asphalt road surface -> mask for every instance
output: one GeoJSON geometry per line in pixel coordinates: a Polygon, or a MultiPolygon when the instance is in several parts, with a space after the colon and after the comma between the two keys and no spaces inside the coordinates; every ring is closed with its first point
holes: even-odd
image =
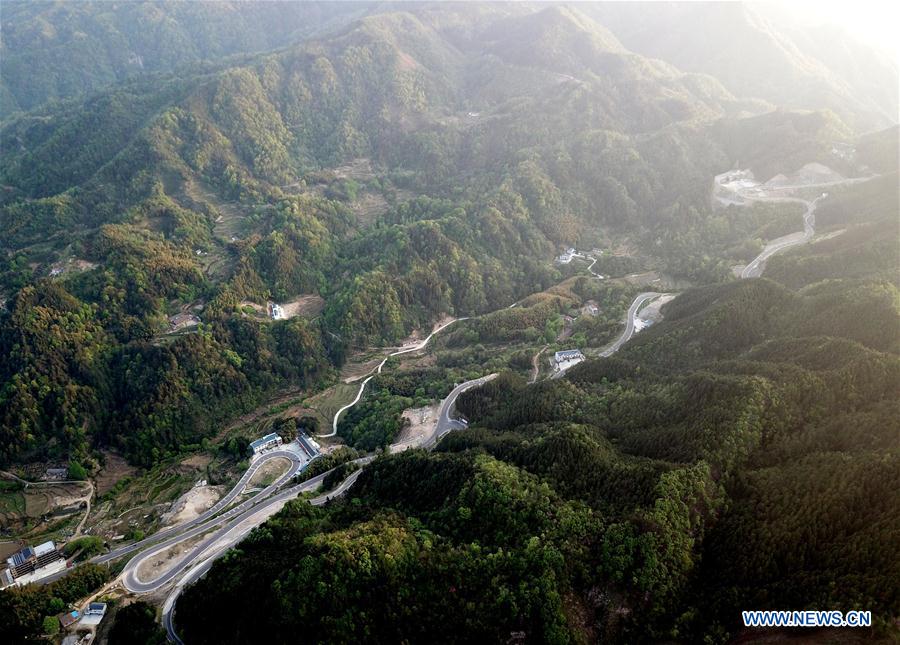
{"type": "MultiPolygon", "coordinates": [[[[627,315],[625,328],[615,342],[599,353],[599,357],[608,357],[619,350],[635,333],[635,320],[637,313],[645,302],[665,294],[654,292],[644,292],[637,296],[630,306],[627,315]]],[[[561,378],[569,368],[579,363],[571,363],[553,374],[550,378],[555,379],[561,378]]]]}
{"type": "Polygon", "coordinates": [[[600,357],[607,357],[618,351],[635,333],[635,319],[638,312],[644,303],[662,295],[661,293],[653,292],[645,292],[638,295],[632,303],[628,311],[625,329],[615,342],[600,353],[600,357]]]}
{"type": "MultiPolygon", "coordinates": [[[[242,540],[255,526],[239,527],[246,517],[241,517],[234,520],[206,540],[192,552],[190,560],[185,559],[183,565],[174,567],[179,573],[188,567],[187,572],[163,603],[163,613],[162,617],[169,641],[181,645],[183,642],[177,634],[174,624],[174,617],[177,598],[185,587],[199,579],[209,570],[216,559],[235,544],[242,540]],[[221,542],[215,552],[210,554],[203,553],[217,542],[221,542]],[[189,568],[199,560],[199,565],[189,568]],[[200,560],[205,555],[206,559],[200,560]]],[[[265,508],[297,496],[301,492],[312,489],[320,483],[328,473],[323,473],[272,498],[259,508],[254,508],[248,515],[256,514],[265,508]]],[[[310,505],[322,505],[334,498],[342,495],[355,483],[362,469],[355,471],[334,490],[310,500],[310,505]]],[[[161,576],[153,589],[159,588],[175,576],[170,576],[164,582],[161,576]]],[[[368,463],[371,458],[356,461],[368,463]]]]}
{"type": "Polygon", "coordinates": [[[740,278],[744,279],[760,277],[764,270],[766,261],[773,255],[785,249],[805,243],[812,239],[814,234],[815,214],[816,207],[822,196],[810,202],[793,198],[789,201],[798,201],[806,204],[807,209],[803,217],[804,225],[804,231],[779,238],[768,244],[759,255],[742,270],[740,278]]]}
{"type": "Polygon", "coordinates": [[[245,489],[247,484],[263,465],[275,458],[285,458],[291,461],[291,467],[273,483],[254,497],[242,503],[241,507],[253,504],[254,500],[261,500],[296,475],[302,466],[295,453],[284,450],[275,450],[261,456],[252,464],[233,488],[212,507],[192,520],[187,521],[157,532],[143,540],[117,548],[105,554],[95,557],[91,561],[98,564],[102,564],[111,561],[160,541],[169,536],[182,534],[186,530],[192,527],[203,523],[214,516],[227,506],[245,489]]]}
{"type": "Polygon", "coordinates": [[[357,404],[361,398],[368,382],[377,375],[381,373],[383,367],[390,358],[407,353],[418,351],[426,347],[428,343],[433,336],[454,323],[460,321],[468,319],[464,317],[452,320],[438,327],[423,340],[410,347],[399,350],[389,354],[381,362],[377,367],[361,384],[358,392],[354,400],[350,403],[340,408],[335,414],[333,421],[331,433],[318,435],[324,438],[335,436],[337,432],[340,415],[357,404]]]}
{"type": "Polygon", "coordinates": [[[467,390],[481,385],[495,378],[498,374],[494,373],[489,375],[468,381],[456,386],[444,400],[441,405],[439,410],[438,417],[433,433],[422,443],[422,447],[426,449],[432,448],[444,435],[453,430],[465,429],[467,425],[457,419],[451,418],[450,413],[459,395],[467,390]]]}
{"type": "MultiPolygon", "coordinates": [[[[250,517],[277,503],[293,498],[303,492],[314,490],[321,484],[327,473],[323,473],[304,482],[265,499],[261,499],[255,504],[250,504],[257,498],[252,498],[230,510],[212,522],[194,527],[153,546],[128,562],[122,573],[124,587],[135,593],[147,593],[158,589],[180,574],[187,566],[192,564],[208,549],[239,524],[250,517]],[[164,573],[149,581],[141,580],[137,572],[141,564],[151,559],[172,546],[192,537],[207,533],[227,520],[226,524],[204,539],[193,549],[182,557],[164,573]]],[[[360,471],[354,471],[337,489],[311,501],[313,505],[323,504],[329,499],[340,495],[356,481],[360,471]]]]}
{"type": "MultiPolygon", "coordinates": [[[[234,516],[229,512],[228,523],[209,536],[182,558],[165,573],[150,581],[139,580],[136,572],[142,562],[184,539],[208,532],[211,527],[200,526],[158,545],[129,562],[123,573],[123,583],[127,589],[136,593],[144,593],[158,589],[178,576],[187,571],[165,602],[163,608],[163,620],[170,642],[182,643],[175,630],[174,616],[177,597],[185,586],[197,580],[207,572],[216,558],[229,547],[242,539],[250,529],[237,530],[242,522],[274,505],[317,487],[329,473],[323,473],[305,482],[285,490],[234,516]],[[217,553],[211,555],[207,552],[218,543],[217,553]]],[[[459,395],[470,388],[477,387],[494,378],[498,375],[492,374],[465,382],[455,387],[442,402],[433,434],[421,445],[428,450],[450,431],[465,428],[465,424],[451,417],[450,413],[459,395]]],[[[309,501],[313,505],[321,505],[343,494],[354,484],[361,473],[364,465],[373,460],[372,456],[354,460],[362,467],[355,471],[334,490],[309,501]]]]}

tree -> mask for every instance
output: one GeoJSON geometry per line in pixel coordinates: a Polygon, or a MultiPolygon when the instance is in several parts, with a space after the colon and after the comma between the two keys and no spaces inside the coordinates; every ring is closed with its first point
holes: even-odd
{"type": "Polygon", "coordinates": [[[60,624],[58,618],[55,616],[46,616],[43,621],[43,630],[45,635],[52,636],[58,633],[60,629],[60,624]]]}
{"type": "Polygon", "coordinates": [[[68,472],[70,478],[77,480],[83,480],[87,479],[87,471],[78,461],[72,460],[69,464],[68,472]]]}
{"type": "Polygon", "coordinates": [[[155,608],[143,601],[137,601],[120,608],[115,614],[115,621],[109,635],[109,645],[160,645],[166,642],[166,632],[157,624],[155,608]]]}

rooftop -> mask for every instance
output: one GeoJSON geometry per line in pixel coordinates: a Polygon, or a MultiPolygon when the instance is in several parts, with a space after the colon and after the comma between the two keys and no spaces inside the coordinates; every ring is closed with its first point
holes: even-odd
{"type": "Polygon", "coordinates": [[[276,433],[271,433],[267,435],[250,443],[251,450],[253,449],[267,444],[273,441],[277,441],[279,439],[279,435],[276,433]]]}
{"type": "Polygon", "coordinates": [[[63,613],[58,615],[58,618],[63,628],[65,628],[75,623],[79,619],[80,615],[77,610],[72,610],[74,611],[63,613]]]}
{"type": "Polygon", "coordinates": [[[19,565],[34,557],[35,553],[33,547],[25,547],[8,558],[8,562],[13,566],[19,565]]]}
{"type": "Polygon", "coordinates": [[[56,550],[54,542],[49,541],[34,547],[34,554],[38,557],[56,550]]]}

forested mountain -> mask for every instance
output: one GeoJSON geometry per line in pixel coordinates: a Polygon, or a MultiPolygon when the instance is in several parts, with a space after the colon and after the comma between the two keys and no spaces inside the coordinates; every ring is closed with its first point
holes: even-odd
{"type": "Polygon", "coordinates": [[[15,111],[32,109],[50,101],[93,92],[127,78],[150,73],[172,71],[190,64],[218,61],[227,56],[264,51],[294,43],[310,35],[337,26],[365,12],[373,3],[357,2],[155,2],[145,1],[113,3],[9,0],[4,2],[0,46],[0,115],[5,118],[15,111]]]}
{"type": "MultiPolygon", "coordinates": [[[[433,404],[457,383],[498,371],[498,377],[456,399],[469,427],[446,435],[434,449],[376,456],[345,495],[320,508],[295,500],[221,559],[179,600],[178,629],[187,642],[357,642],[723,642],[740,634],[740,609],[872,609],[875,625],[864,637],[896,639],[900,602],[900,284],[896,68],[857,42],[785,26],[744,4],[587,5],[504,3],[8,2],[3,4],[0,82],[0,467],[47,460],[90,462],[109,447],[144,469],[211,449],[229,422],[291,396],[293,404],[349,387],[337,380],[350,354],[355,369],[447,316],[471,318],[440,334],[414,368],[393,357],[339,420],[333,440],[377,452],[398,436],[407,410],[433,404]],[[586,360],[557,379],[540,379],[552,343],[598,349],[613,340],[631,300],[643,289],[662,289],[682,291],[662,308],[662,321],[643,330],[612,357],[586,360]],[[777,185],[804,169],[826,179],[769,201],[718,203],[716,175],[744,169],[777,185]],[[734,273],[773,240],[800,230],[805,199],[815,200],[815,236],[767,261],[764,278],[739,280],[734,273]],[[599,249],[596,264],[552,262],[568,246],[599,249]],[[293,304],[298,315],[276,320],[269,303],[293,304]]],[[[25,590],[10,601],[28,634],[62,599],[25,590]]],[[[123,617],[149,627],[143,605],[123,617]]]]}
{"type": "MultiPolygon", "coordinates": [[[[630,53],[611,33],[577,10],[554,5],[536,11],[514,5],[437,5],[372,13],[324,37],[226,65],[206,66],[128,81],[78,102],[50,105],[12,119],[0,131],[4,259],[0,271],[8,311],[1,324],[5,459],[41,451],[85,450],[92,443],[112,441],[146,464],[156,452],[177,449],[189,434],[201,439],[192,421],[214,404],[221,412],[241,409],[300,373],[304,384],[340,364],[348,347],[394,341],[443,314],[470,315],[490,311],[552,284],[557,275],[547,260],[564,244],[594,245],[622,239],[643,247],[670,273],[702,282],[724,280],[730,271],[719,250],[742,243],[759,224],[748,218],[711,213],[709,178],[742,159],[764,174],[790,171],[810,160],[837,162],[832,145],[853,135],[834,115],[777,113],[745,116],[768,108],[757,100],[737,99],[717,81],[630,53]],[[155,413],[167,388],[146,386],[138,395],[106,386],[134,362],[159,365],[153,378],[192,393],[192,370],[221,372],[230,387],[177,399],[178,412],[155,413]],[[319,293],[327,302],[321,319],[289,332],[248,320],[241,312],[242,301],[285,300],[302,293],[319,293]],[[167,316],[191,308],[201,314],[203,333],[159,346],[167,316]],[[71,324],[48,328],[61,339],[42,348],[39,334],[27,334],[45,305],[51,318],[71,311],[71,324]],[[303,357],[302,367],[282,368],[249,352],[275,347],[303,357]],[[158,356],[184,344],[200,363],[192,366],[158,356]],[[110,415],[125,399],[141,413],[110,415]]],[[[227,12],[229,6],[135,4],[126,11],[227,12]]],[[[310,25],[332,13],[312,5],[310,25]]],[[[65,5],[48,11],[93,13],[65,5]]],[[[236,16],[258,16],[242,4],[236,16]]]]}
{"type": "Polygon", "coordinates": [[[736,2],[679,2],[659,3],[651,13],[638,2],[586,3],[585,10],[612,31],[626,47],[645,56],[662,59],[683,70],[711,74],[737,96],[761,98],[780,106],[808,109],[828,108],[861,132],[896,123],[898,111],[897,63],[888,53],[877,49],[835,26],[823,25],[815,27],[804,25],[771,4],[736,2]]]}
{"type": "Polygon", "coordinates": [[[845,188],[822,224],[843,232],[782,256],[771,271],[789,284],[762,278],[689,290],[664,308],[665,321],[642,333],[613,358],[587,361],[570,369],[565,378],[529,385],[509,372],[459,397],[457,407],[470,421],[468,429],[448,435],[433,453],[414,451],[380,458],[363,472],[348,498],[319,510],[294,502],[223,560],[181,600],[184,636],[198,642],[239,642],[252,633],[280,643],[302,628],[314,641],[545,642],[722,642],[738,633],[741,609],[870,607],[876,624],[863,638],[892,640],[900,610],[900,460],[898,251],[883,248],[872,227],[887,226],[896,241],[896,174],[890,182],[845,188]],[[223,606],[241,608],[212,626],[206,619],[223,606]],[[251,592],[263,609],[242,608],[239,598],[251,592]],[[863,210],[877,192],[886,208],[863,210]]]}
{"type": "Polygon", "coordinates": [[[709,77],[691,75],[627,52],[609,33],[576,11],[553,6],[535,13],[486,4],[475,22],[466,7],[443,5],[367,16],[331,36],[226,67],[134,80],[76,103],[41,108],[10,121],[2,130],[3,284],[8,302],[2,325],[5,460],[40,451],[84,450],[93,443],[112,441],[146,464],[158,453],[199,441],[217,414],[196,426],[197,415],[214,405],[220,414],[240,409],[288,379],[328,372],[322,361],[340,362],[348,344],[393,341],[442,314],[480,314],[550,285],[556,274],[546,261],[562,243],[594,244],[615,234],[667,239],[659,254],[678,272],[721,278],[727,269],[704,250],[713,230],[700,214],[708,211],[707,178],[731,162],[706,125],[747,108],[709,77]],[[311,291],[326,297],[325,315],[315,324],[260,325],[241,316],[241,301],[281,300],[311,291]],[[158,347],[167,314],[199,307],[204,331],[158,347]],[[111,388],[134,363],[158,366],[138,393],[111,388]],[[303,358],[301,367],[281,368],[258,353],[273,346],[303,358]],[[195,370],[217,373],[228,386],[200,394],[193,391],[195,370]],[[376,206],[366,213],[357,208],[361,194],[376,206]],[[163,405],[171,388],[186,393],[163,405]],[[72,321],[64,327],[51,323],[64,313],[72,321]],[[111,414],[123,405],[140,413],[111,414]],[[48,333],[60,339],[43,346],[48,333]]]}

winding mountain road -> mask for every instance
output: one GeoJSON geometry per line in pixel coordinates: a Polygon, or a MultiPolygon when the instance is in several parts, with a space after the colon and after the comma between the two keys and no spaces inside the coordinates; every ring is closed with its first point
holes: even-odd
{"type": "MultiPolygon", "coordinates": [[[[716,195],[716,199],[725,204],[745,205],[749,202],[802,203],[806,208],[803,218],[804,230],[774,239],[767,244],[761,253],[742,269],[740,279],[761,278],[767,260],[772,256],[786,249],[809,242],[815,234],[815,211],[820,200],[828,196],[825,192],[811,201],[785,194],[796,190],[825,188],[835,186],[847,186],[866,182],[881,176],[877,174],[824,182],[775,186],[760,185],[749,187],[728,189],[741,200],[736,202],[729,198],[724,198],[720,195],[716,195]],[[761,189],[767,190],[768,194],[760,194],[761,189]]],[[[713,180],[718,184],[719,178],[724,175],[719,175],[713,180]]]]}
{"type": "Polygon", "coordinates": [[[426,347],[433,336],[454,323],[460,321],[468,319],[465,317],[451,320],[437,327],[423,340],[409,347],[398,350],[387,355],[379,364],[375,370],[363,380],[356,396],[352,402],[340,408],[335,414],[332,425],[332,432],[318,435],[319,437],[326,438],[335,436],[337,433],[340,415],[345,411],[355,406],[360,400],[369,381],[377,375],[381,373],[383,367],[390,358],[407,353],[418,351],[426,347]]]}
{"type": "MultiPolygon", "coordinates": [[[[188,569],[164,601],[162,615],[162,619],[169,641],[180,645],[184,643],[177,634],[174,623],[175,609],[177,600],[184,588],[200,579],[225,552],[243,539],[251,531],[262,522],[254,522],[245,526],[241,525],[246,518],[241,518],[231,523],[206,541],[208,545],[204,552],[197,553],[198,558],[178,567],[179,572],[188,569]]],[[[329,471],[285,491],[268,502],[265,509],[254,509],[253,515],[263,510],[271,511],[266,516],[273,514],[287,501],[299,493],[316,485],[331,471],[329,471]]],[[[336,497],[343,495],[355,482],[361,473],[361,469],[351,474],[334,490],[310,500],[310,504],[316,506],[324,504],[336,497]]],[[[369,462],[372,458],[365,458],[359,461],[369,462]]]]}
{"type": "MultiPolygon", "coordinates": [[[[232,511],[228,512],[228,523],[206,538],[188,553],[184,555],[166,572],[149,581],[141,580],[137,573],[140,564],[184,539],[207,533],[211,526],[199,526],[159,544],[128,563],[123,571],[123,586],[135,593],[147,593],[157,590],[183,573],[163,605],[163,622],[170,642],[182,643],[175,630],[174,617],[177,599],[184,587],[196,581],[206,573],[216,559],[245,536],[251,530],[280,509],[284,502],[297,496],[301,493],[315,489],[332,470],[328,471],[270,497],[259,504],[232,516],[232,511]],[[258,516],[247,526],[241,527],[248,519],[258,516]]],[[[450,431],[466,428],[465,424],[451,417],[450,413],[459,395],[496,377],[496,373],[467,381],[455,387],[442,402],[433,432],[422,444],[423,448],[430,449],[450,431]]],[[[353,461],[361,467],[352,473],[335,489],[310,500],[311,505],[321,505],[345,493],[356,481],[365,465],[372,461],[374,457],[365,457],[353,461]]]]}
{"type": "Polygon", "coordinates": [[[648,301],[663,295],[662,293],[654,292],[643,292],[636,297],[629,308],[627,315],[626,326],[621,335],[610,345],[598,355],[602,357],[608,357],[619,350],[635,333],[635,318],[642,305],[648,301]]]}
{"type": "MultiPolygon", "coordinates": [[[[274,494],[271,486],[255,497],[227,511],[210,522],[181,527],[182,531],[154,544],[150,548],[128,562],[122,573],[122,585],[133,593],[149,593],[157,590],[181,576],[163,607],[163,621],[170,641],[181,643],[174,626],[174,614],[177,597],[185,586],[199,579],[210,567],[215,559],[240,540],[254,527],[259,525],[281,508],[283,504],[304,492],[315,490],[332,470],[274,494]],[[163,573],[149,580],[142,579],[138,573],[141,566],[182,541],[205,535],[200,543],[183,555],[163,573]],[[249,503],[254,500],[259,500],[254,504],[249,503]]],[[[450,413],[457,398],[461,393],[495,378],[496,373],[465,382],[455,387],[442,402],[433,432],[421,445],[429,450],[445,435],[452,430],[464,428],[465,424],[451,417],[450,413]]],[[[374,457],[364,457],[353,461],[361,467],[352,473],[333,490],[310,500],[312,505],[321,505],[345,493],[356,481],[365,465],[372,461],[374,457]]],[[[252,475],[246,475],[242,480],[245,485],[252,475]]],[[[287,481],[284,476],[275,483],[287,481]]]]}
{"type": "Polygon", "coordinates": [[[761,201],[785,201],[803,203],[807,209],[803,217],[804,227],[803,231],[787,235],[776,239],[767,244],[761,253],[743,268],[740,277],[744,279],[760,277],[764,271],[765,263],[771,256],[788,248],[802,244],[811,240],[815,233],[814,227],[815,221],[815,212],[818,202],[826,196],[824,194],[811,201],[804,200],[799,198],[775,198],[757,197],[761,201]]]}
{"type": "MultiPolygon", "coordinates": [[[[230,504],[236,497],[242,493],[251,479],[263,465],[276,458],[287,458],[291,463],[289,469],[262,491],[235,508],[248,508],[274,491],[295,475],[302,466],[295,453],[285,450],[275,450],[261,456],[255,460],[233,488],[212,507],[193,519],[159,531],[144,539],[118,548],[90,560],[97,564],[103,564],[144,548],[172,536],[180,537],[185,531],[204,523],[230,504]]],[[[213,521],[219,523],[234,514],[234,508],[213,521]]]]}
{"type": "MultiPolygon", "coordinates": [[[[183,588],[201,578],[221,554],[238,542],[254,527],[280,508],[283,503],[303,492],[313,490],[329,473],[325,473],[278,493],[271,494],[283,481],[268,488],[255,498],[260,503],[248,505],[249,500],[222,515],[214,523],[200,524],[199,519],[181,526],[179,534],[167,539],[165,533],[153,536],[157,542],[154,547],[128,563],[123,573],[123,583],[131,592],[142,593],[157,590],[178,576],[183,575],[166,600],[163,609],[163,621],[171,642],[182,643],[173,626],[176,601],[183,588]],[[166,572],[152,580],[140,580],[137,571],[141,563],[180,541],[209,532],[217,527],[215,531],[188,553],[183,556],[166,572]],[[263,517],[258,521],[247,522],[255,517],[263,517]],[[224,526],[217,525],[228,520],[224,526]]],[[[806,205],[803,231],[774,240],[742,270],[741,278],[760,277],[768,258],[784,249],[807,242],[814,236],[815,209],[823,195],[811,201],[793,197],[745,196],[749,199],[759,201],[799,202],[806,205]]],[[[483,384],[497,375],[492,374],[457,385],[442,402],[433,432],[421,445],[429,450],[449,432],[467,427],[464,423],[449,416],[459,395],[469,389],[483,384]]],[[[390,353],[362,382],[354,400],[337,411],[333,420],[331,433],[319,436],[328,437],[336,436],[340,414],[358,404],[369,381],[377,375],[391,357],[423,349],[435,334],[458,320],[452,320],[435,329],[429,336],[413,346],[390,353]]],[[[611,356],[630,340],[636,331],[635,320],[638,312],[645,303],[665,294],[655,292],[645,292],[637,295],[628,310],[625,328],[617,339],[600,353],[601,358],[611,356]]],[[[333,491],[310,500],[313,505],[324,504],[348,490],[360,475],[361,468],[350,475],[333,491]]],[[[596,278],[604,278],[592,270],[598,258],[594,258],[587,270],[596,278]]],[[[117,557],[139,546],[131,545],[119,550],[117,557]]],[[[372,457],[355,460],[363,467],[372,457]]],[[[865,179],[852,179],[842,183],[856,183],[865,179]]],[[[249,470],[241,482],[249,481],[249,470]]]]}
{"type": "MultiPolygon", "coordinates": [[[[230,510],[212,522],[198,525],[153,546],[128,562],[122,573],[124,587],[133,593],[148,593],[158,589],[180,574],[186,566],[192,564],[206,551],[236,526],[253,515],[262,513],[277,503],[293,498],[303,492],[314,490],[321,484],[327,474],[326,472],[276,494],[259,500],[258,504],[252,504],[254,497],[230,510]],[[185,540],[208,533],[227,520],[226,524],[207,537],[181,558],[165,572],[150,580],[142,580],[137,572],[141,566],[167,549],[185,540]]],[[[330,493],[331,496],[340,495],[348,486],[330,493]]],[[[351,479],[356,481],[352,474],[342,485],[351,479]]],[[[284,475],[280,480],[279,486],[285,482],[284,475]]],[[[274,489],[270,486],[261,495],[274,489]]]]}
{"type": "Polygon", "coordinates": [[[587,270],[596,278],[601,279],[605,279],[604,276],[593,271],[593,267],[599,258],[591,256],[593,261],[588,265],[587,270]]]}
{"type": "Polygon", "coordinates": [[[444,436],[451,431],[463,429],[467,427],[465,423],[451,417],[450,413],[459,395],[468,390],[481,385],[495,378],[498,374],[494,373],[483,377],[467,381],[455,387],[442,402],[438,414],[438,418],[433,433],[420,445],[426,449],[430,449],[444,436]]]}

